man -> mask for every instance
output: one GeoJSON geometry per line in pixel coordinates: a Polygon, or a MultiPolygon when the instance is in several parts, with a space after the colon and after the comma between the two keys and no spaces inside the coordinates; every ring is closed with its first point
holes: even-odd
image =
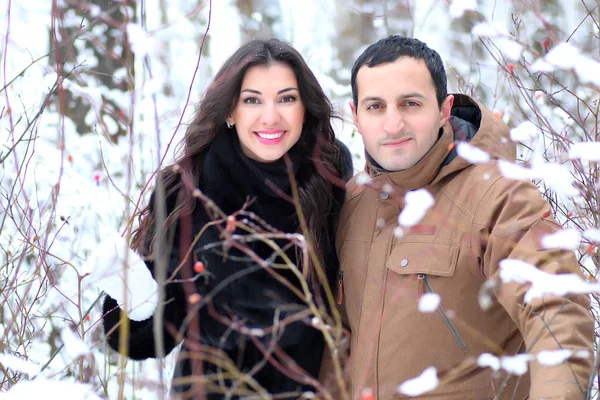
{"type": "Polygon", "coordinates": [[[426,398],[458,399],[583,399],[592,373],[593,322],[588,295],[546,296],[525,303],[524,296],[530,285],[502,281],[499,277],[501,259],[519,259],[551,274],[580,273],[573,252],[543,249],[539,241],[545,235],[561,229],[551,218],[550,207],[531,182],[509,180],[501,175],[495,159],[515,160],[515,146],[508,141],[508,127],[468,95],[447,95],[445,70],[438,54],[418,40],[393,35],[366,48],[352,68],[353,118],[364,143],[367,160],[365,171],[353,178],[347,186],[347,198],[341,213],[337,241],[343,280],[343,300],[351,332],[350,370],[352,398],[359,398],[362,392],[379,399],[403,398],[401,383],[421,375],[429,367],[436,368],[430,380],[416,385],[416,393],[431,386],[426,398]],[[570,359],[553,367],[533,359],[527,363],[528,371],[521,376],[510,374],[486,360],[528,352],[534,358],[541,350],[573,349],[570,359]],[[425,188],[435,202],[418,224],[399,225],[398,217],[405,207],[405,193],[425,188]],[[456,146],[462,140],[490,154],[492,162],[474,165],[457,155],[456,146]],[[442,303],[432,312],[419,311],[419,303],[427,292],[438,294],[442,303]],[[490,287],[492,302],[483,310],[478,301],[490,287]]]}

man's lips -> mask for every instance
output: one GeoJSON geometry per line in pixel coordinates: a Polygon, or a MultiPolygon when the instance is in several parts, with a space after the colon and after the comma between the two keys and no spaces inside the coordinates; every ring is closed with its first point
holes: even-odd
{"type": "Polygon", "coordinates": [[[405,144],[411,140],[411,138],[400,138],[402,139],[391,140],[383,142],[382,145],[385,146],[393,147],[397,146],[401,146],[405,144]]]}

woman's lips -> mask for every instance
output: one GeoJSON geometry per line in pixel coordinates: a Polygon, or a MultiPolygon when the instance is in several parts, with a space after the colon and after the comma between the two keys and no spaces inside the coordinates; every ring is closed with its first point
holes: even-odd
{"type": "Polygon", "coordinates": [[[276,144],[282,141],[285,135],[286,131],[284,130],[262,130],[255,132],[257,138],[261,143],[268,144],[276,144]]]}

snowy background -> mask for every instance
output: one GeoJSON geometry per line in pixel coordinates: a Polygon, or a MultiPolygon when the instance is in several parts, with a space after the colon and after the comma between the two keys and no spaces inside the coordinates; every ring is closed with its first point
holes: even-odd
{"type": "MultiPolygon", "coordinates": [[[[501,2],[493,0],[212,0],[0,0],[0,335],[0,369],[3,373],[0,398],[91,399],[98,398],[159,399],[171,376],[172,356],[164,361],[126,362],[107,349],[102,339],[99,295],[107,285],[99,282],[93,252],[105,240],[127,231],[135,205],[145,201],[155,168],[169,162],[202,93],[224,60],[246,39],[273,36],[289,41],[303,54],[342,117],[335,123],[337,135],[351,148],[357,171],[364,165],[362,144],[350,120],[350,69],[356,56],[369,44],[392,33],[415,36],[439,51],[446,64],[451,92],[473,94],[511,127],[511,139],[520,142],[519,163],[502,165],[505,174],[515,179],[532,179],[551,202],[555,216],[565,230],[544,240],[547,248],[560,247],[575,251],[588,281],[573,281],[566,287],[506,261],[507,279],[539,282],[534,293],[575,291],[590,292],[596,301],[600,235],[599,184],[600,141],[598,137],[600,73],[599,0],[525,0],[501,2]]],[[[427,370],[398,389],[413,395],[436,387],[436,370],[427,370]]],[[[521,371],[529,359],[503,360],[489,356],[479,360],[481,366],[521,371]]],[[[465,144],[459,154],[474,163],[486,162],[488,155],[465,144]]],[[[423,298],[423,313],[436,309],[439,299],[423,298]]],[[[547,362],[560,362],[570,355],[547,355],[547,362]]],[[[411,220],[425,211],[418,208],[403,217],[411,220]]]]}

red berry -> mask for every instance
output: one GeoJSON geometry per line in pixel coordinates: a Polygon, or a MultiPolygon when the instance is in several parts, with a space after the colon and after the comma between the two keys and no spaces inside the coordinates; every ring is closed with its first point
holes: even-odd
{"type": "Polygon", "coordinates": [[[194,268],[193,266],[195,272],[199,274],[203,273],[205,269],[205,266],[203,262],[199,261],[197,261],[196,263],[195,261],[194,268]]]}
{"type": "Polygon", "coordinates": [[[193,305],[198,303],[199,301],[200,303],[201,298],[200,294],[196,293],[194,293],[188,297],[188,302],[193,305]]]}
{"type": "Polygon", "coordinates": [[[230,232],[234,232],[236,228],[236,220],[234,216],[231,215],[227,217],[226,228],[226,230],[230,232]]]}
{"type": "Polygon", "coordinates": [[[550,48],[552,43],[550,38],[546,38],[542,41],[542,45],[545,51],[548,51],[550,48]]]}
{"type": "Polygon", "coordinates": [[[374,400],[374,394],[372,390],[368,388],[367,388],[362,391],[361,400],[374,400]]]}
{"type": "Polygon", "coordinates": [[[589,244],[586,250],[586,253],[589,254],[594,254],[596,251],[596,249],[594,245],[593,244],[589,244]]]}
{"type": "Polygon", "coordinates": [[[549,217],[550,213],[550,212],[551,211],[548,210],[544,211],[542,215],[544,217],[542,218],[546,218],[549,217]]]}
{"type": "Polygon", "coordinates": [[[515,68],[514,64],[511,63],[507,65],[507,67],[508,71],[512,73],[513,72],[515,68]]]}

